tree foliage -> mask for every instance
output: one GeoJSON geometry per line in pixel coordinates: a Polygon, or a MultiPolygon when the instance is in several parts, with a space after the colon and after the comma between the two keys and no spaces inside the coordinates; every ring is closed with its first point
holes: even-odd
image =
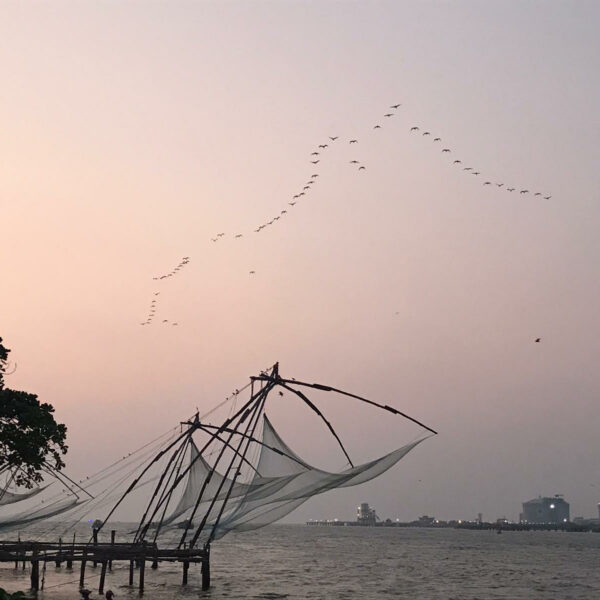
{"type": "Polygon", "coordinates": [[[8,355],[10,351],[4,347],[0,337],[0,470],[10,469],[15,484],[29,488],[43,480],[43,471],[47,468],[58,470],[65,466],[62,457],[67,451],[66,440],[66,426],[56,422],[53,416],[54,407],[47,403],[40,403],[36,395],[6,388],[4,378],[8,365],[8,355]]]}

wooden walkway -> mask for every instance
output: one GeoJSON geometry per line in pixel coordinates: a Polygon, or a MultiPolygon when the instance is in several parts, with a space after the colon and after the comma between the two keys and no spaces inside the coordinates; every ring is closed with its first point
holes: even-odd
{"type": "Polygon", "coordinates": [[[61,538],[58,543],[30,541],[0,541],[0,563],[13,563],[17,569],[21,563],[24,568],[27,563],[31,562],[31,589],[35,591],[40,590],[40,563],[53,562],[58,568],[65,562],[67,569],[73,569],[73,563],[80,563],[80,572],[79,585],[82,589],[85,585],[86,568],[89,563],[102,565],[98,590],[100,594],[104,592],[106,573],[112,569],[113,562],[126,560],[129,564],[129,585],[133,586],[135,570],[139,570],[138,583],[139,592],[143,595],[146,564],[150,563],[151,568],[156,569],[160,562],[182,562],[182,585],[188,584],[188,571],[190,563],[201,563],[202,589],[207,590],[210,586],[210,551],[202,548],[162,549],[155,544],[135,544],[114,542],[116,532],[112,531],[110,543],[63,543],[61,538]]]}

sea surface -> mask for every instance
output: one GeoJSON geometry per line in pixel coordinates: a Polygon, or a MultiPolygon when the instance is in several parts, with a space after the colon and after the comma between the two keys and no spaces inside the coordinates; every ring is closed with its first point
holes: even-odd
{"type": "MultiPolygon", "coordinates": [[[[157,570],[147,569],[145,599],[159,600],[202,598],[218,599],[356,599],[367,600],[392,598],[416,600],[533,600],[600,600],[600,533],[530,532],[506,532],[441,529],[347,527],[311,527],[299,525],[275,525],[254,532],[231,534],[213,544],[211,559],[212,588],[206,593],[200,590],[200,565],[190,565],[188,586],[181,587],[181,565],[161,563],[157,570]]],[[[51,600],[78,599],[78,563],[71,571],[48,562],[45,572],[44,590],[38,598],[51,600]]],[[[128,586],[128,565],[121,563],[108,573],[105,589],[113,589],[117,599],[138,599],[138,590],[128,586]]],[[[13,564],[0,564],[0,586],[12,591],[29,588],[29,571],[15,570],[13,564]]],[[[100,567],[87,569],[86,587],[93,590],[92,598],[99,598],[97,591],[100,567]]],[[[89,530],[79,533],[81,541],[89,530]]]]}

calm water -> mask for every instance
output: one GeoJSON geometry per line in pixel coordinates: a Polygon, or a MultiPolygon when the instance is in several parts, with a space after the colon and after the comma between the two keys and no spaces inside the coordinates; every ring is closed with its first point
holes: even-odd
{"type": "MultiPolygon", "coordinates": [[[[202,597],[213,599],[363,599],[394,598],[416,600],[442,599],[447,600],[600,599],[600,534],[548,532],[508,532],[498,535],[494,532],[385,528],[273,526],[255,532],[230,535],[214,544],[211,560],[212,589],[204,594],[200,589],[200,567],[192,565],[190,569],[190,584],[185,588],[180,587],[181,567],[162,563],[157,571],[146,568],[146,598],[156,600],[184,599],[202,597]]],[[[56,569],[52,563],[47,566],[44,591],[39,596],[48,600],[77,599],[78,570],[56,569]]],[[[127,587],[128,567],[122,564],[107,575],[107,589],[111,588],[118,598],[137,599],[137,590],[127,587]]],[[[12,590],[29,588],[29,571],[16,571],[8,564],[0,570],[0,586],[12,590]]],[[[96,599],[100,568],[89,567],[86,583],[96,599]]]]}

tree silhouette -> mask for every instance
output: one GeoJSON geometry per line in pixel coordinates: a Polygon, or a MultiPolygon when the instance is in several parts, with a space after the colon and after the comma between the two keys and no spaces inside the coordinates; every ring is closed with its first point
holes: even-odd
{"type": "Polygon", "coordinates": [[[65,425],[57,423],[53,417],[54,407],[47,403],[40,403],[36,395],[6,388],[4,378],[7,373],[9,349],[5,348],[0,337],[0,472],[9,471],[15,484],[29,488],[43,480],[43,472],[49,470],[60,470],[65,466],[62,457],[68,450],[65,442],[67,429],[65,425]]]}

